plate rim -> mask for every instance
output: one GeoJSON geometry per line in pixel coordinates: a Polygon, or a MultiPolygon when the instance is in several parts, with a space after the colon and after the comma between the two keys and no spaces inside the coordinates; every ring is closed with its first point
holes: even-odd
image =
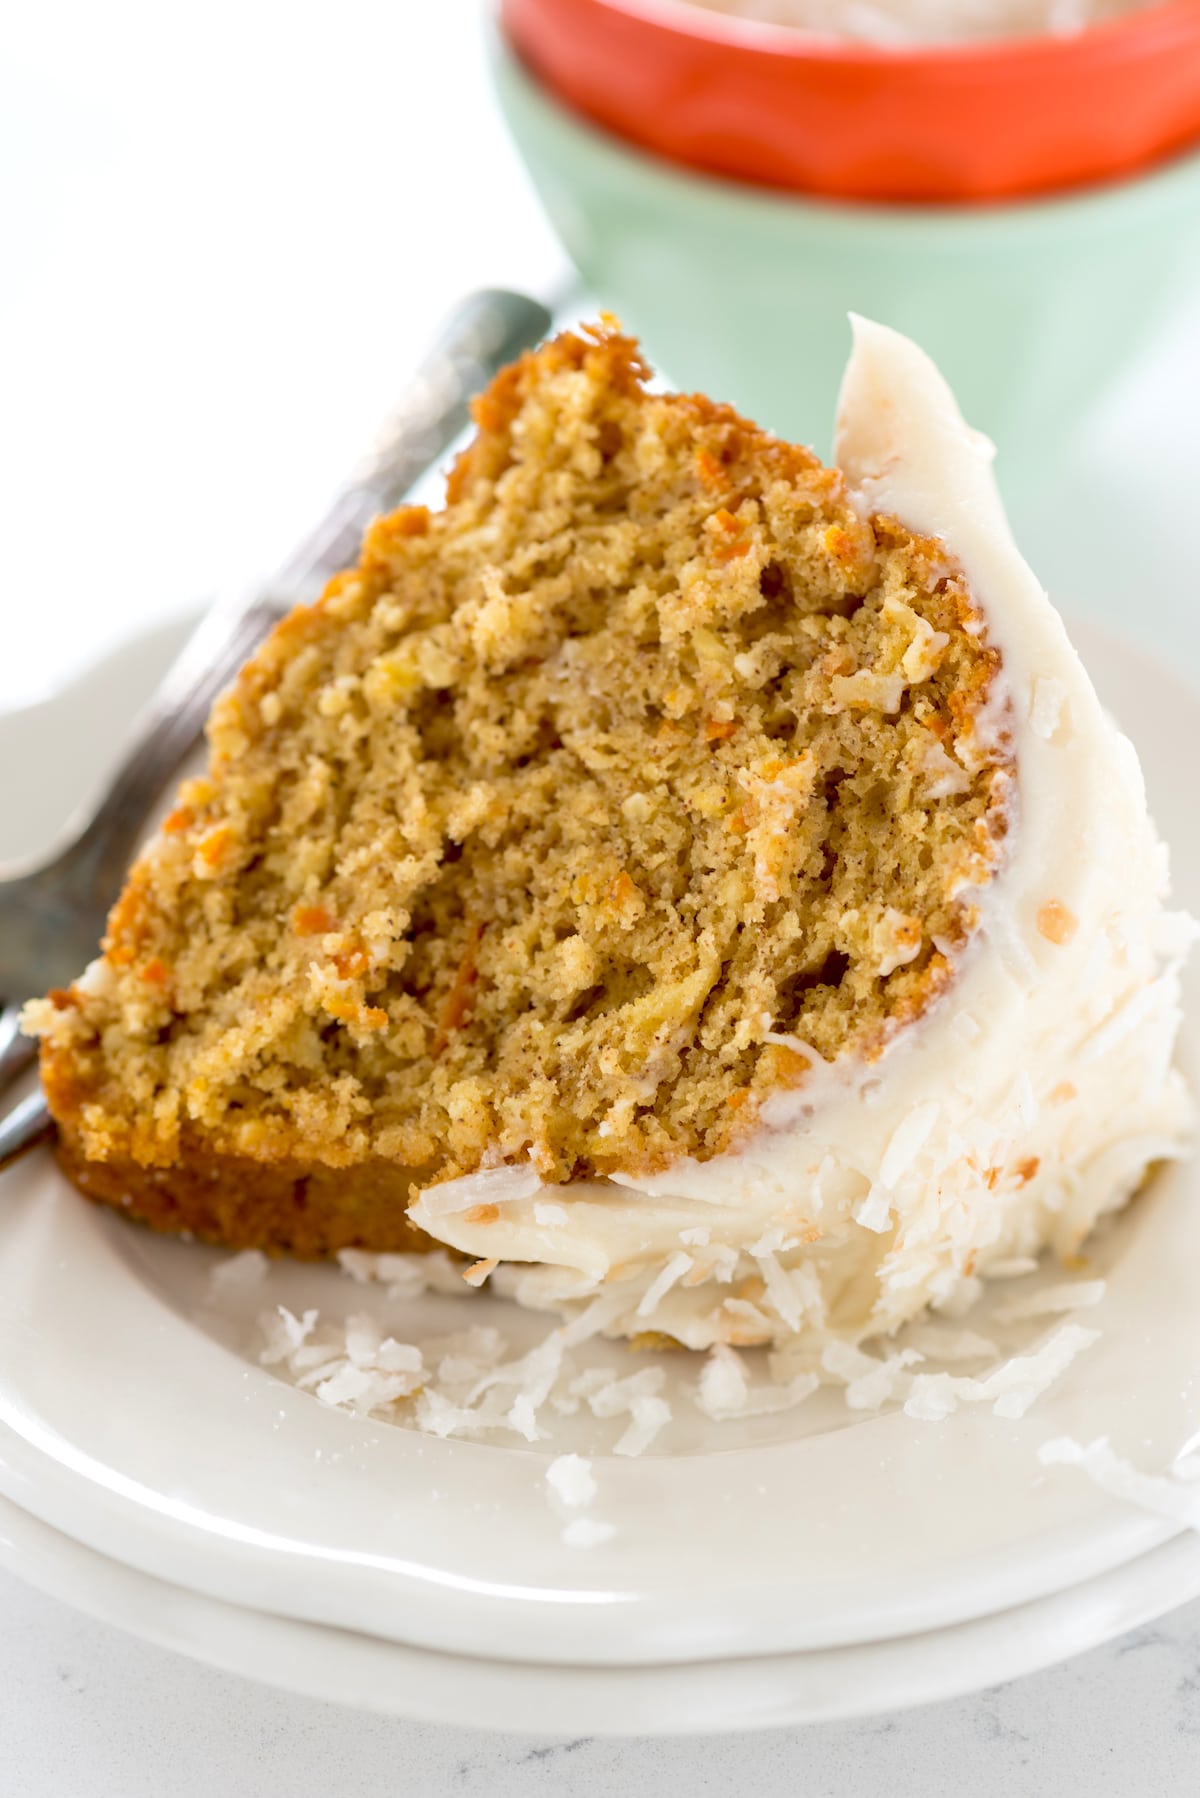
{"type": "Polygon", "coordinates": [[[730,1733],[855,1719],[959,1697],[1050,1667],[1156,1619],[1200,1594],[1200,1538],[1189,1532],[1089,1582],[982,1619],[881,1643],[714,1662],[618,1667],[585,1667],[491,1660],[390,1643],[333,1627],[280,1617],[202,1595],[115,1562],[55,1530],[8,1498],[0,1497],[0,1567],[39,1592],[143,1641],[276,1689],[410,1721],[555,1737],[584,1733],[612,1738],[730,1733]]]}

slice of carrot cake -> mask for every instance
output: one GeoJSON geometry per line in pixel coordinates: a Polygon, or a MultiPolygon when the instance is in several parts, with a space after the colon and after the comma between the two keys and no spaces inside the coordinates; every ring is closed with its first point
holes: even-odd
{"type": "Polygon", "coordinates": [[[102,956],[72,987],[30,1007],[64,1167],[82,1191],[158,1228],[311,1257],[439,1240],[483,1262],[534,1263],[554,1290],[629,1289],[619,1329],[659,1328],[688,1343],[765,1341],[807,1331],[877,1332],[963,1292],[996,1261],[1078,1243],[1186,1133],[1189,1105],[1171,1065],[1185,929],[1162,909],[1167,874],[1130,749],[1104,714],[1056,615],[1011,542],[981,441],[922,352],[892,332],[860,321],[841,403],[837,469],[702,397],[649,392],[636,344],[609,327],[560,337],[505,371],[476,405],[478,436],[451,472],[444,509],[404,508],[370,530],[359,565],[281,623],[212,713],[208,772],[186,785],[113,910],[102,956]]]}

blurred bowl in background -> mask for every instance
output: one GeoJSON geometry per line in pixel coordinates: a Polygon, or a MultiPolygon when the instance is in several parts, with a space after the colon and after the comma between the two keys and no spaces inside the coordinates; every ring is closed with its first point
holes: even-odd
{"type": "Polygon", "coordinates": [[[974,207],[866,205],[771,191],[682,169],[618,140],[572,112],[534,78],[499,32],[491,33],[494,72],[502,107],[552,222],[593,293],[644,339],[648,353],[674,383],[731,402],[769,428],[825,450],[849,340],[846,313],[858,310],[911,335],[941,364],[971,422],[1013,453],[1008,466],[1040,480],[1065,436],[1095,398],[1130,365],[1152,338],[1165,313],[1195,294],[1200,263],[1200,151],[1113,186],[1017,203],[974,207]]]}
{"type": "Polygon", "coordinates": [[[1195,0],[1164,0],[1079,32],[936,45],[886,46],[829,38],[667,0],[499,0],[504,33],[540,82],[577,111],[632,143],[687,166],[764,185],[857,199],[956,202],[1013,197],[1107,179],[1138,169],[1200,140],[1200,4],[1195,0]]]}

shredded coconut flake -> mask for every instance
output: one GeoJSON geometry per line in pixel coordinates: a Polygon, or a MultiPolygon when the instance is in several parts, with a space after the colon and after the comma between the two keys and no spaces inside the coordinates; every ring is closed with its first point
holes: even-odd
{"type": "Polygon", "coordinates": [[[914,1375],[904,1406],[906,1414],[923,1421],[939,1421],[956,1410],[959,1402],[990,1402],[995,1416],[1015,1420],[1023,1417],[1034,1401],[1064,1372],[1076,1356],[1098,1339],[1100,1332],[1075,1325],[1064,1325],[1032,1354],[1013,1357],[985,1377],[956,1376],[945,1372],[914,1375]]]}
{"type": "Polygon", "coordinates": [[[805,1300],[773,1253],[757,1253],[756,1258],[766,1288],[767,1298],[781,1319],[789,1329],[796,1330],[800,1327],[805,1311],[805,1300]]]}
{"type": "Polygon", "coordinates": [[[614,1446],[614,1454],[630,1457],[638,1456],[648,1449],[672,1417],[671,1405],[662,1397],[647,1395],[633,1398],[629,1407],[631,1421],[614,1446]]]}
{"type": "Polygon", "coordinates": [[[597,1495],[598,1489],[590,1460],[573,1453],[559,1456],[548,1465],[545,1474],[545,1480],[552,1493],[565,1505],[572,1508],[580,1508],[591,1504],[597,1495]]]}
{"type": "Polygon", "coordinates": [[[421,1431],[443,1438],[473,1431],[485,1426],[484,1421],[477,1413],[465,1407],[454,1404],[435,1388],[426,1388],[421,1394],[418,1402],[417,1421],[421,1431]]]}
{"type": "Polygon", "coordinates": [[[782,1384],[752,1386],[742,1407],[741,1415],[748,1417],[780,1413],[795,1408],[818,1390],[820,1383],[819,1376],[812,1371],[800,1373],[782,1384]]]}
{"type": "Polygon", "coordinates": [[[215,1266],[209,1274],[209,1289],[214,1300],[260,1286],[269,1270],[269,1259],[259,1250],[250,1249],[241,1252],[215,1266]]]}
{"type": "Polygon", "coordinates": [[[751,1386],[743,1357],[725,1344],[718,1343],[711,1350],[703,1368],[694,1397],[698,1409],[715,1421],[780,1412],[796,1407],[817,1389],[820,1382],[815,1372],[804,1370],[790,1378],[784,1371],[768,1385],[751,1386]]]}
{"type": "Polygon", "coordinates": [[[615,1524],[584,1516],[570,1519],[562,1531],[562,1540],[569,1547],[589,1548],[597,1546],[611,1539],[617,1533],[615,1524]]]}
{"type": "Polygon", "coordinates": [[[635,1399],[659,1394],[664,1386],[666,1377],[662,1366],[644,1367],[623,1378],[610,1380],[589,1394],[589,1404],[594,1416],[605,1418],[630,1413],[635,1399]]]}
{"type": "Polygon", "coordinates": [[[286,1361],[292,1353],[304,1344],[317,1324],[319,1314],[316,1309],[307,1310],[299,1319],[286,1307],[279,1305],[274,1314],[268,1314],[270,1339],[261,1359],[267,1364],[286,1361]]]}
{"type": "Polygon", "coordinates": [[[479,1204],[502,1204],[533,1198],[542,1188],[542,1181],[531,1164],[523,1167],[508,1166],[486,1169],[438,1184],[423,1191],[417,1203],[430,1219],[464,1212],[479,1204]]]}
{"type": "Polygon", "coordinates": [[[388,1297],[400,1299],[416,1299],[427,1291],[457,1292],[460,1278],[460,1264],[453,1263],[444,1249],[426,1253],[373,1253],[351,1249],[339,1251],[337,1259],[343,1271],[357,1283],[366,1285],[377,1284],[388,1287],[388,1297]]]}
{"type": "Polygon", "coordinates": [[[347,1408],[365,1414],[393,1403],[398,1398],[410,1396],[416,1383],[407,1375],[388,1375],[343,1360],[330,1376],[315,1386],[315,1395],[319,1400],[332,1406],[347,1408]]]}
{"type": "Polygon", "coordinates": [[[1042,1443],[1037,1455],[1043,1466],[1077,1466],[1101,1489],[1158,1517],[1190,1529],[1200,1529],[1200,1466],[1193,1457],[1176,1461],[1174,1468],[1164,1475],[1146,1474],[1115,1452],[1106,1436],[1085,1445],[1067,1436],[1042,1443]]]}
{"type": "Polygon", "coordinates": [[[1036,677],[1032,684],[1032,696],[1029,715],[1031,728],[1035,734],[1047,741],[1053,738],[1059,727],[1067,697],[1065,685],[1054,677],[1036,677]]]}
{"type": "Polygon", "coordinates": [[[914,1107],[896,1129],[881,1160],[879,1172],[879,1184],[891,1190],[909,1170],[933,1129],[940,1113],[940,1104],[935,1100],[929,1100],[914,1107]]]}
{"type": "Polygon", "coordinates": [[[636,1316],[649,1317],[653,1315],[660,1301],[666,1294],[692,1267],[692,1257],[682,1250],[670,1257],[649,1286],[636,1308],[636,1316]]]}
{"type": "Polygon", "coordinates": [[[701,1374],[697,1394],[697,1403],[705,1414],[714,1419],[738,1414],[743,1408],[749,1388],[744,1362],[734,1349],[718,1343],[710,1352],[701,1374]]]}
{"type": "Polygon", "coordinates": [[[859,1225],[876,1233],[884,1233],[890,1228],[891,1218],[890,1194],[886,1188],[877,1183],[870,1188],[866,1198],[854,1214],[855,1220],[859,1225]]]}
{"type": "Polygon", "coordinates": [[[845,1401],[850,1410],[878,1410],[894,1396],[905,1368],[911,1364],[922,1360],[922,1356],[914,1349],[906,1349],[883,1359],[870,1371],[861,1373],[846,1384],[845,1401]]]}
{"type": "MultiPolygon", "coordinates": [[[[966,1403],[987,1403],[1000,1418],[1018,1419],[1097,1334],[1074,1323],[1060,1325],[1034,1352],[1001,1358],[989,1338],[936,1319],[960,1316],[983,1291],[978,1273],[937,1275],[918,1219],[907,1230],[903,1252],[883,1255],[876,1272],[881,1292],[924,1281],[931,1310],[892,1343],[885,1335],[829,1341],[820,1253],[808,1219],[784,1207],[741,1248],[711,1241],[707,1224],[679,1231],[679,1249],[650,1266],[599,1282],[577,1270],[485,1260],[467,1268],[468,1281],[494,1277],[502,1296],[558,1317],[540,1341],[522,1354],[490,1325],[404,1341],[368,1312],[337,1321],[280,1307],[260,1315],[261,1361],[322,1401],[360,1415],[376,1413],[441,1437],[488,1438],[498,1434],[535,1444],[549,1440],[555,1419],[589,1413],[599,1422],[605,1453],[646,1453],[673,1421],[676,1394],[712,1420],[754,1417],[795,1408],[822,1385],[838,1390],[854,1414],[898,1404],[914,1419],[939,1420],[966,1403]],[[671,1387],[663,1363],[633,1365],[622,1350],[617,1366],[580,1368],[572,1352],[598,1335],[631,1335],[645,1318],[706,1358],[691,1381],[682,1360],[671,1366],[671,1387]]],[[[391,1301],[444,1292],[466,1302],[462,1259],[439,1252],[374,1255],[349,1249],[338,1258],[347,1276],[391,1301]]],[[[438,1188],[448,1215],[481,1201],[503,1203],[534,1196],[533,1216],[543,1224],[567,1218],[566,1208],[550,1202],[531,1167],[504,1167],[438,1188]]],[[[821,1164],[822,1202],[878,1231],[889,1229],[893,1189],[838,1166],[821,1164]]],[[[997,1324],[1054,1316],[1098,1303],[1104,1281],[1078,1280],[1012,1296],[995,1308],[997,1324]]],[[[881,1162],[891,1180],[904,1183],[941,1111],[934,1101],[913,1108],[893,1133],[881,1162]]],[[[265,1256],[237,1256],[215,1271],[216,1292],[257,1285],[269,1271],[265,1256]]],[[[964,1137],[950,1144],[958,1163],[978,1170],[1012,1163],[1008,1151],[964,1137]]],[[[1011,1254],[980,1266],[990,1275],[1016,1277],[1037,1268],[1033,1258],[1011,1254]]],[[[1036,1117],[1037,1102],[1027,1079],[1011,1088],[1007,1116],[1036,1117]]],[[[1007,1185],[996,1187],[998,1231],[1007,1185]]],[[[1064,1233],[1071,1228],[1069,1199],[1060,1213],[1064,1233]]],[[[958,1228],[953,1208],[943,1218],[951,1233],[958,1228]]]]}
{"type": "Polygon", "coordinates": [[[538,1425],[536,1408],[531,1397],[527,1394],[521,1393],[515,1398],[507,1416],[507,1421],[513,1430],[531,1442],[546,1439],[546,1433],[538,1425]]]}

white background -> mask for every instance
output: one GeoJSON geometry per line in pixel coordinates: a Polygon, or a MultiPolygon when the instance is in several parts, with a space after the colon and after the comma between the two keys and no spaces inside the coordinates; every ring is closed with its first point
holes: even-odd
{"type": "MultiPolygon", "coordinates": [[[[189,8],[163,0],[41,0],[7,22],[0,78],[0,711],[33,703],[132,630],[178,616],[220,585],[245,582],[286,550],[373,431],[442,311],[466,288],[498,281],[547,292],[566,271],[489,98],[475,0],[340,0],[336,6],[217,0],[189,8]]],[[[194,1666],[79,1618],[2,1577],[0,1581],[0,1792],[7,1798],[222,1798],[249,1795],[681,1792],[780,1794],[1193,1794],[1200,1786],[1200,1605],[1115,1647],[998,1692],[899,1718],[728,1742],[557,1745],[385,1722],[283,1696],[194,1666]]],[[[1200,465],[1200,325],[1183,320],[1089,423],[1052,489],[1023,503],[1018,533],[1052,591],[1199,665],[1195,484],[1200,465]]],[[[4,804],[29,793],[26,771],[0,766],[4,804]]]]}
{"type": "Polygon", "coordinates": [[[137,622],[189,607],[198,597],[267,569],[288,548],[371,437],[444,310],[470,286],[509,284],[544,292],[566,269],[490,101],[475,0],[209,1],[193,6],[153,0],[38,0],[11,17],[0,56],[0,459],[4,636],[0,705],[26,702],[137,622]]]}

